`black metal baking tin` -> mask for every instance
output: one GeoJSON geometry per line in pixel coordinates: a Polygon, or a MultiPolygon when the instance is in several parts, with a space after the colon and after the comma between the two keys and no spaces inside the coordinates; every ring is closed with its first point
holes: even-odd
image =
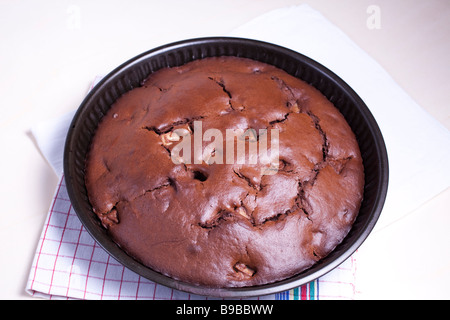
{"type": "Polygon", "coordinates": [[[79,107],[73,119],[67,135],[64,153],[64,177],[71,203],[83,225],[93,238],[113,257],[127,268],[148,279],[168,287],[200,295],[228,298],[247,297],[271,294],[294,288],[307,283],[331,271],[352,255],[367,237],[378,219],[383,207],[388,187],[388,161],[386,149],[381,132],[373,116],[363,101],[342,79],[322,65],[299,53],[273,44],[249,39],[224,37],[211,37],[186,40],[162,46],[143,53],[122,64],[102,79],[89,93],[79,107]],[[351,230],[342,243],[337,246],[333,252],[309,269],[288,279],[270,284],[250,287],[213,289],[182,282],[158,273],[136,261],[113,242],[93,212],[87,194],[84,178],[85,160],[91,139],[101,118],[106,114],[113,103],[124,93],[139,86],[148,75],[162,68],[178,66],[194,60],[214,56],[233,56],[249,58],[273,65],[309,83],[318,89],[340,110],[355,133],[362,154],[365,171],[364,199],[358,216],[351,230]]]}

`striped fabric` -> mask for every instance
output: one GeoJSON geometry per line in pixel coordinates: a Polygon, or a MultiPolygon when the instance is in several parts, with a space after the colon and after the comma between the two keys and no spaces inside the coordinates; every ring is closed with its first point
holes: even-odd
{"type": "Polygon", "coordinates": [[[276,294],[275,297],[278,300],[319,300],[319,282],[317,279],[307,284],[297,288],[291,290],[276,294]]]}
{"type": "Polygon", "coordinates": [[[355,299],[357,294],[356,281],[357,259],[356,261],[357,252],[335,269],[323,276],[305,285],[282,293],[276,294],[276,299],[283,300],[351,300],[355,299]]]}

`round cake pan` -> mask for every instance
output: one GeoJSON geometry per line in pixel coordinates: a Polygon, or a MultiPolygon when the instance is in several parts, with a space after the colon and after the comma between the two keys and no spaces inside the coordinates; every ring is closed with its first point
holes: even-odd
{"type": "Polygon", "coordinates": [[[228,298],[247,297],[271,294],[298,287],[324,275],[335,268],[352,255],[368,236],[378,219],[385,201],[388,184],[388,163],[387,152],[381,132],[373,116],[361,98],[338,76],[317,62],[295,51],[269,43],[248,39],[224,37],[211,37],[186,40],[162,46],[138,55],[118,67],[102,79],[89,93],[79,107],[73,119],[67,135],[64,154],[64,174],[69,196],[73,207],[85,228],[104,250],[127,268],[150,280],[168,287],[200,295],[228,298]],[[140,86],[141,82],[152,73],[162,68],[178,66],[194,60],[214,56],[233,56],[249,58],[273,65],[309,83],[323,93],[343,114],[356,136],[362,154],[365,174],[364,198],[357,218],[346,238],[329,255],[307,270],[288,279],[270,284],[250,287],[213,289],[182,282],[158,273],[135,260],[112,241],[96,216],[89,201],[85,185],[85,161],[92,137],[100,120],[119,97],[126,92],[140,86]]]}

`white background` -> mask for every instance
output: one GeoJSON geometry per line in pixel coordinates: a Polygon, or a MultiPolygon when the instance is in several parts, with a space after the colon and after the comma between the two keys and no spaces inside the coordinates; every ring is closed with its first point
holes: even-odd
{"type": "MultiPolygon", "coordinates": [[[[225,35],[254,18],[273,9],[304,3],[319,11],[383,66],[387,71],[410,96],[450,130],[450,80],[450,2],[446,0],[419,1],[415,0],[327,0],[305,1],[283,0],[220,1],[206,0],[176,1],[26,1],[0,0],[0,194],[2,207],[0,214],[0,299],[29,299],[24,289],[36,247],[58,179],[37,149],[29,130],[37,122],[61,115],[78,107],[94,77],[108,72],[129,58],[159,45],[182,39],[206,36],[225,35]],[[373,4],[380,8],[380,29],[369,29],[367,8],[373,4]]],[[[449,214],[450,190],[448,189],[400,219],[374,232],[362,246],[358,260],[358,298],[423,299],[433,298],[450,299],[450,249],[449,214]]]]}

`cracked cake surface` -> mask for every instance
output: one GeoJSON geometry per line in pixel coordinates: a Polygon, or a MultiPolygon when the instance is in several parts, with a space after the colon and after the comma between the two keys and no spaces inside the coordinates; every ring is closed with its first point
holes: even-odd
{"type": "MultiPolygon", "coordinates": [[[[275,67],[249,59],[233,57],[216,57],[197,60],[178,67],[162,69],[152,74],[138,87],[121,96],[102,119],[93,138],[86,162],[85,179],[88,195],[94,211],[114,241],[130,255],[156,271],[182,281],[212,287],[240,287],[270,283],[296,275],[329,254],[347,235],[358,213],[363,196],[364,176],[362,160],[355,136],[339,111],[315,88],[275,67]],[[250,163],[248,154],[234,154],[232,163],[212,163],[207,160],[218,155],[218,150],[207,149],[209,142],[202,141],[200,160],[194,151],[192,161],[172,161],[173,150],[184,137],[177,135],[177,128],[192,136],[199,133],[195,122],[201,122],[201,135],[208,129],[217,129],[225,133],[227,129],[258,130],[278,130],[278,156],[275,163],[271,151],[272,145],[268,141],[269,163],[250,163]],[[267,174],[268,167],[277,171],[267,174]]],[[[261,137],[257,135],[246,139],[258,141],[261,137]]],[[[227,136],[223,134],[223,146],[227,146],[227,136]]]]}

